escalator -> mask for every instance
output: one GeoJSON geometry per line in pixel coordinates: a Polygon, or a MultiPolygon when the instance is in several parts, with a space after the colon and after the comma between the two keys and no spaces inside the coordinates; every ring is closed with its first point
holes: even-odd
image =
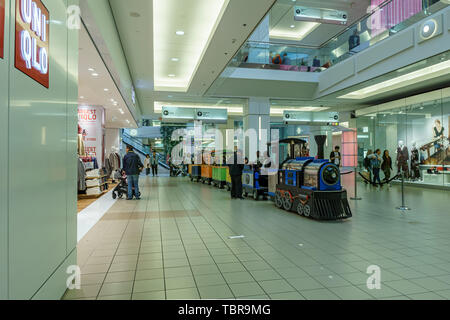
{"type": "MultiPolygon", "coordinates": [[[[149,146],[143,144],[143,143],[140,139],[130,136],[127,132],[123,131],[122,136],[122,140],[124,144],[132,146],[135,151],[140,155],[142,159],[141,158],[142,162],[147,154],[151,154],[151,151],[149,146]]],[[[170,170],[169,166],[166,162],[165,156],[159,153],[156,153],[156,154],[158,158],[158,164],[165,169],[170,170]]]]}

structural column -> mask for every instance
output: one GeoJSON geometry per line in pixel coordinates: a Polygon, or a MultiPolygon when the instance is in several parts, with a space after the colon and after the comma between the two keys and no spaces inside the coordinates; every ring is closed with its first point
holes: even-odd
{"type": "Polygon", "coordinates": [[[245,155],[251,161],[256,161],[256,151],[260,151],[261,155],[267,150],[267,144],[270,140],[270,99],[268,98],[250,97],[247,104],[244,108],[244,117],[243,121],[244,129],[244,141],[242,141],[244,145],[245,155]]]}

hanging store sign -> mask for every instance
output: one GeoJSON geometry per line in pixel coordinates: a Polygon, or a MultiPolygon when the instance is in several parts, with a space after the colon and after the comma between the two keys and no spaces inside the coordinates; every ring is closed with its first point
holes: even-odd
{"type": "Polygon", "coordinates": [[[285,123],[299,123],[311,125],[330,125],[334,126],[338,125],[339,121],[339,112],[314,112],[292,111],[284,111],[283,119],[285,123]]]}
{"type": "Polygon", "coordinates": [[[348,21],[348,13],[344,11],[336,10],[332,9],[314,8],[299,6],[294,6],[294,19],[297,21],[303,21],[320,23],[327,24],[331,24],[346,25],[348,21]]]}
{"type": "Polygon", "coordinates": [[[4,57],[4,51],[5,27],[5,0],[0,0],[0,58],[3,59],[4,57]]]}
{"type": "Polygon", "coordinates": [[[228,119],[228,113],[227,109],[211,109],[199,108],[194,110],[196,110],[195,116],[195,120],[200,120],[206,123],[226,123],[228,119]]]}
{"type": "Polygon", "coordinates": [[[48,89],[49,87],[49,26],[48,22],[50,18],[48,9],[43,4],[41,0],[16,0],[15,54],[15,67],[48,89]]]}

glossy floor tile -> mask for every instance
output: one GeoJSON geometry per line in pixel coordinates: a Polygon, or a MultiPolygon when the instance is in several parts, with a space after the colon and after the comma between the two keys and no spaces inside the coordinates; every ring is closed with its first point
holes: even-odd
{"type": "MultiPolygon", "coordinates": [[[[278,209],[269,201],[232,200],[226,191],[180,178],[161,177],[157,178],[142,177],[142,201],[118,200],[78,243],[78,262],[82,273],[80,290],[67,291],[63,299],[150,299],[154,300],[175,299],[352,299],[450,299],[450,213],[448,206],[448,191],[406,187],[406,202],[414,210],[404,213],[395,209],[401,202],[400,188],[396,186],[380,190],[361,184],[358,189],[363,200],[350,202],[354,216],[346,221],[332,222],[313,221],[278,209]],[[381,289],[368,289],[367,282],[372,273],[367,273],[369,267],[377,267],[380,271],[381,289]],[[238,235],[246,236],[241,239],[229,239],[238,235]]],[[[353,196],[352,177],[347,175],[344,179],[350,196],[353,196]]]]}

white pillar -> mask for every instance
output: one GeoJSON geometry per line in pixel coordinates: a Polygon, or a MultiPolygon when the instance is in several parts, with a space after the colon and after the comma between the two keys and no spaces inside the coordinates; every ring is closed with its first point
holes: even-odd
{"type": "Polygon", "coordinates": [[[247,133],[244,140],[245,156],[249,158],[250,161],[256,161],[256,151],[260,150],[261,156],[267,149],[267,144],[270,140],[270,98],[264,98],[250,97],[247,104],[244,108],[244,132],[247,133]]]}

